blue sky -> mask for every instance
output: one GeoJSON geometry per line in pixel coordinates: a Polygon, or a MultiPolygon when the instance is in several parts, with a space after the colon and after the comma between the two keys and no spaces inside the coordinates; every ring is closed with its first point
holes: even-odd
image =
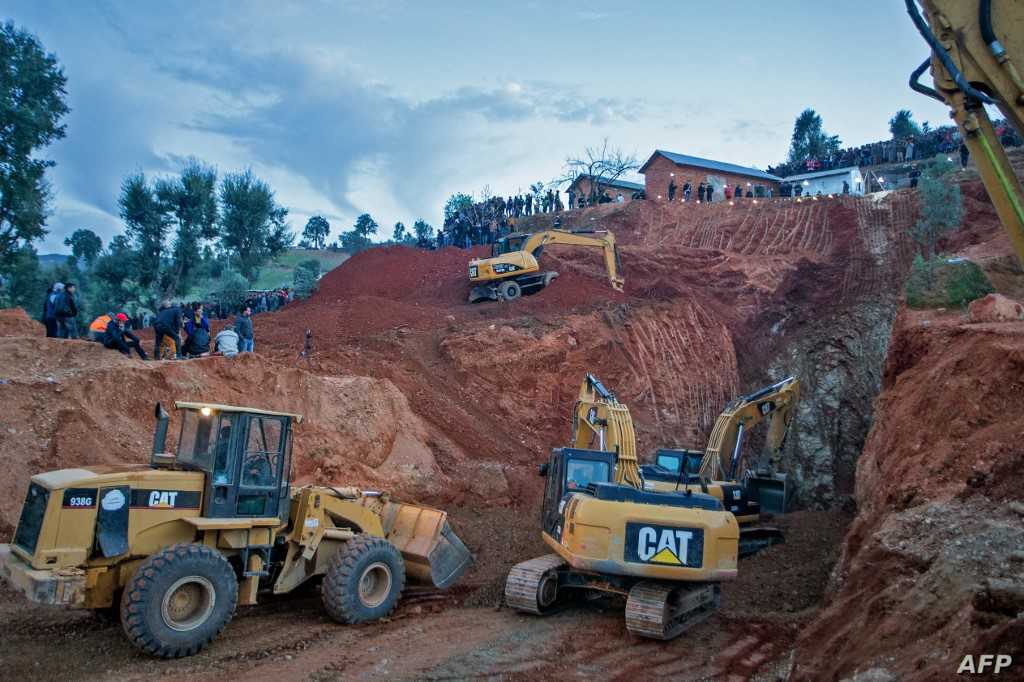
{"type": "Polygon", "coordinates": [[[373,214],[389,237],[393,223],[423,218],[437,226],[443,201],[453,192],[510,194],[559,176],[566,157],[605,139],[644,160],[656,147],[763,168],[784,159],[794,118],[808,105],[821,113],[826,129],[850,145],[885,138],[888,118],[901,107],[938,126],[949,120],[942,106],[907,89],[907,75],[928,53],[898,0],[862,3],[812,0],[708,2],[408,2],[401,0],[350,2],[113,2],[14,0],[4,17],[33,32],[62,61],[68,81],[67,137],[45,152],[59,164],[51,173],[56,200],[42,252],[63,251],[62,239],[76,228],[90,227],[106,240],[121,230],[115,203],[121,180],[129,173],[172,174],[190,154],[214,165],[223,173],[250,167],[271,184],[297,232],[312,213],[327,216],[334,237],[364,211],[373,214]]]}

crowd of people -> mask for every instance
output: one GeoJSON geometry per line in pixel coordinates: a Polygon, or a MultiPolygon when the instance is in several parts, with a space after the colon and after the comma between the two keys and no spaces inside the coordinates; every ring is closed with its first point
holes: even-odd
{"type": "MultiPolygon", "coordinates": [[[[846,148],[820,158],[811,158],[801,162],[790,162],[768,167],[768,172],[782,177],[837,168],[874,166],[891,163],[903,163],[929,159],[940,153],[951,154],[960,152],[962,164],[966,162],[966,147],[962,142],[959,130],[956,126],[942,126],[922,133],[846,148]]],[[[1004,147],[1020,146],[1024,141],[1005,120],[995,124],[996,133],[1004,147]]]]}
{"type": "MultiPolygon", "coordinates": [[[[225,325],[216,335],[212,335],[210,319],[228,320],[229,316],[226,307],[218,303],[208,304],[200,302],[180,303],[162,302],[156,314],[144,313],[131,317],[125,312],[107,312],[97,317],[89,324],[85,338],[127,355],[134,351],[143,360],[150,359],[135,331],[152,327],[154,335],[152,358],[157,359],[183,359],[219,355],[233,357],[240,353],[255,352],[253,313],[273,311],[293,300],[294,294],[288,287],[275,290],[250,293],[231,323],[225,325]]],[[[47,291],[41,316],[48,338],[80,339],[78,324],[80,305],[74,283],[55,282],[47,291]]]]}
{"type": "Polygon", "coordinates": [[[463,248],[469,248],[474,245],[493,243],[497,239],[513,231],[517,220],[527,216],[561,212],[564,208],[559,191],[549,190],[544,193],[519,195],[504,197],[494,197],[462,207],[446,218],[443,229],[439,231],[436,240],[436,247],[456,246],[463,248]]]}

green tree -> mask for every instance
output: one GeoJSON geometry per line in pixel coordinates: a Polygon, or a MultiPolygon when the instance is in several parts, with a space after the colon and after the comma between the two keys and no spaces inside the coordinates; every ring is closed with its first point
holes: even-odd
{"type": "Polygon", "coordinates": [[[446,223],[458,216],[460,212],[470,210],[473,205],[473,200],[470,195],[463,193],[457,193],[450,196],[444,207],[444,217],[446,223]]]}
{"type": "Polygon", "coordinates": [[[956,167],[955,163],[940,155],[937,159],[927,165],[919,182],[918,191],[921,203],[921,217],[910,229],[911,236],[921,248],[925,260],[932,260],[935,256],[937,243],[943,235],[959,228],[963,213],[959,184],[952,180],[951,173],[956,167]]]}
{"type": "Polygon", "coordinates": [[[373,243],[370,239],[370,235],[375,234],[379,226],[367,212],[358,216],[352,230],[341,234],[339,241],[342,249],[350,253],[356,253],[370,247],[373,243]]]}
{"type": "Polygon", "coordinates": [[[42,270],[35,249],[26,243],[8,256],[4,281],[0,282],[0,308],[22,307],[31,315],[39,314],[41,319],[42,309],[47,283],[45,274],[42,270]]]}
{"type": "Polygon", "coordinates": [[[227,269],[221,273],[214,293],[218,301],[229,310],[239,310],[247,297],[249,288],[249,280],[238,271],[227,269]]]}
{"type": "Polygon", "coordinates": [[[330,230],[330,226],[327,220],[321,216],[317,215],[310,217],[303,231],[302,237],[314,248],[319,249],[325,248],[326,243],[330,230]]]}
{"type": "Polygon", "coordinates": [[[65,76],[54,55],[48,54],[34,36],[7,22],[0,26],[0,269],[16,257],[23,268],[25,253],[21,248],[39,239],[46,233],[45,224],[50,194],[44,171],[55,162],[38,158],[36,152],[64,135],[65,127],[59,122],[69,110],[65,103],[65,76]]]}
{"type": "Polygon", "coordinates": [[[422,248],[426,248],[434,236],[434,228],[430,225],[421,219],[416,221],[413,226],[413,232],[417,244],[422,248]]]}
{"type": "Polygon", "coordinates": [[[413,246],[417,244],[417,239],[413,230],[408,230],[402,221],[395,224],[392,240],[396,243],[409,246],[413,246]]]}
{"type": "Polygon", "coordinates": [[[164,297],[169,298],[183,290],[187,290],[193,282],[196,269],[200,263],[202,243],[206,240],[216,239],[218,232],[217,175],[215,169],[200,162],[194,158],[190,158],[178,177],[161,179],[155,183],[155,192],[163,210],[176,222],[176,232],[171,255],[172,266],[164,284],[164,297]]]}
{"type": "Polygon", "coordinates": [[[232,258],[241,274],[251,281],[257,276],[259,267],[282,252],[293,243],[294,236],[287,228],[286,219],[288,210],[277,205],[273,192],[266,183],[256,177],[249,169],[242,173],[228,174],[222,179],[220,191],[221,208],[220,231],[220,245],[232,258]]]}
{"type": "Polygon", "coordinates": [[[136,280],[144,287],[151,288],[159,282],[160,270],[169,224],[164,208],[146,179],[144,174],[140,172],[127,177],[122,184],[121,193],[118,200],[120,216],[126,223],[126,233],[139,252],[135,264],[138,269],[136,280]]]}
{"type": "Polygon", "coordinates": [[[73,257],[77,260],[81,259],[85,261],[89,267],[92,267],[99,256],[103,247],[101,238],[91,230],[87,229],[78,229],[69,237],[65,238],[64,245],[71,247],[73,257]]]}
{"type": "Polygon", "coordinates": [[[913,121],[911,110],[901,109],[889,120],[889,129],[894,139],[904,139],[911,136],[917,136],[921,134],[921,129],[915,121],[913,121]]]}
{"type": "Polygon", "coordinates": [[[317,283],[321,270],[321,265],[319,261],[315,259],[309,259],[298,264],[293,274],[293,288],[299,296],[306,297],[310,295],[316,289],[317,283]]]}
{"type": "Polygon", "coordinates": [[[789,162],[802,163],[811,158],[823,159],[830,154],[838,152],[841,142],[838,136],[830,135],[824,131],[821,117],[813,109],[807,108],[796,119],[792,136],[789,157],[789,162]]]}

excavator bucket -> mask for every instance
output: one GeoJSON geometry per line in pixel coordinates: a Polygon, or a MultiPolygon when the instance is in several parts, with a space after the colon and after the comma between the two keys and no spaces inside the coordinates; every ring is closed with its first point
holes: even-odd
{"type": "Polygon", "coordinates": [[[748,479],[747,484],[748,493],[751,499],[759,502],[761,512],[769,514],[785,514],[788,505],[789,491],[786,478],[783,474],[778,476],[753,476],[748,479]]]}
{"type": "Polygon", "coordinates": [[[431,508],[399,503],[390,502],[385,505],[382,515],[382,523],[388,540],[400,550],[405,560],[407,576],[418,582],[430,584],[441,589],[450,586],[465,572],[472,562],[472,556],[465,545],[449,526],[445,512],[431,508]]]}

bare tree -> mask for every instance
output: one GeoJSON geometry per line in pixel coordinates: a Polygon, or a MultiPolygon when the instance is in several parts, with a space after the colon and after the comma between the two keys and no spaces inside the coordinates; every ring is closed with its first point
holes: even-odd
{"type": "Polygon", "coordinates": [[[581,155],[567,158],[565,164],[565,172],[556,182],[561,183],[566,182],[571,184],[581,177],[589,178],[589,202],[595,203],[604,190],[625,173],[639,168],[639,164],[634,154],[627,154],[618,148],[611,148],[606,137],[600,146],[587,147],[581,155]]]}

